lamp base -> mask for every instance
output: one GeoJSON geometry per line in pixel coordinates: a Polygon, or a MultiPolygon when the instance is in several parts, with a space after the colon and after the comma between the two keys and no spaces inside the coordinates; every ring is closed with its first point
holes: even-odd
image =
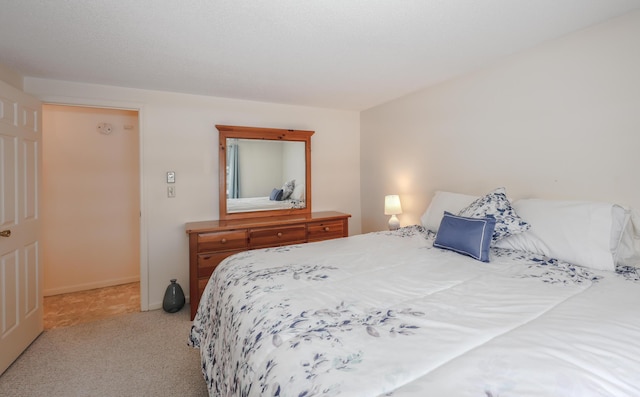
{"type": "Polygon", "coordinates": [[[400,228],[400,224],[399,219],[395,216],[397,215],[392,215],[390,219],[388,224],[389,228],[390,231],[396,230],[400,228]]]}

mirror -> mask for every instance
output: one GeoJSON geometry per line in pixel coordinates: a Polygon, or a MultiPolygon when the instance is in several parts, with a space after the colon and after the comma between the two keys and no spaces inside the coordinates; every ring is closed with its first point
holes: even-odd
{"type": "Polygon", "coordinates": [[[216,125],[219,132],[219,185],[220,219],[237,219],[295,214],[307,214],[311,212],[311,183],[310,138],[314,131],[216,125]]]}

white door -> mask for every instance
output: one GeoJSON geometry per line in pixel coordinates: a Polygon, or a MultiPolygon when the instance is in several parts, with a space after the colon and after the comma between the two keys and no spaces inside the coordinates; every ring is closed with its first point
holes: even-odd
{"type": "Polygon", "coordinates": [[[0,81],[0,375],[4,372],[9,366],[43,330],[43,289],[39,235],[40,228],[39,200],[41,168],[41,102],[0,81]]]}

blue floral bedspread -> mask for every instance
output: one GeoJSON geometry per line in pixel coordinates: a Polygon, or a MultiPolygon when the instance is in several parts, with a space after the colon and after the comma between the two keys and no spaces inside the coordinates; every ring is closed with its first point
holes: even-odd
{"type": "Polygon", "coordinates": [[[640,305],[640,283],[634,269],[619,269],[618,273],[601,272],[521,252],[493,248],[490,263],[482,263],[458,254],[433,247],[433,235],[416,225],[391,232],[379,232],[322,242],[243,252],[227,258],[215,271],[204,292],[189,336],[189,344],[201,350],[202,370],[211,396],[529,396],[640,395],[640,305]]]}

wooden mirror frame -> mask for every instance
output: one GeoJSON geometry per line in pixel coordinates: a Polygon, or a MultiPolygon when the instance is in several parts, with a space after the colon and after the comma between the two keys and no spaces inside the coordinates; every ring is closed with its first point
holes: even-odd
{"type": "Polygon", "coordinates": [[[260,217],[267,217],[283,215],[305,215],[311,213],[311,137],[314,133],[313,131],[282,129],[251,127],[220,125],[215,125],[219,132],[219,216],[221,220],[242,219],[260,217]],[[226,146],[227,138],[291,141],[305,142],[305,208],[279,209],[228,213],[227,208],[226,185],[227,187],[226,174],[226,159],[227,155],[226,146]]]}

